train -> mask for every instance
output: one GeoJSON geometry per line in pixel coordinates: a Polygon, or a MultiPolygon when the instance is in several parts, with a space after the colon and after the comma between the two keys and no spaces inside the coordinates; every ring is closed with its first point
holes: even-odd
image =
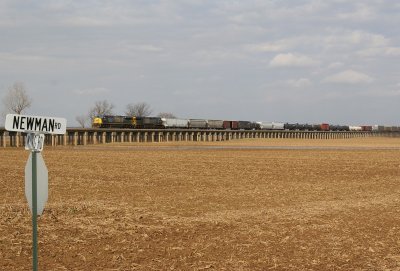
{"type": "Polygon", "coordinates": [[[150,117],[118,116],[120,115],[105,115],[103,116],[98,116],[93,119],[92,126],[94,128],[106,128],[129,129],[193,129],[216,130],[285,130],[308,131],[383,131],[387,132],[400,131],[400,127],[396,126],[368,125],[357,126],[341,125],[334,125],[326,123],[312,124],[273,122],[240,121],[234,120],[200,119],[186,119],[172,118],[150,117]]]}

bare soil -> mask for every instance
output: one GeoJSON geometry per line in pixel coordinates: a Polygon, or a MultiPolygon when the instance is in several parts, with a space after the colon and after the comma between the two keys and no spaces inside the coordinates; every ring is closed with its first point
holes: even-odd
{"type": "MultiPolygon", "coordinates": [[[[42,153],[49,172],[49,198],[44,213],[39,219],[39,270],[400,270],[400,138],[360,138],[333,140],[251,139],[214,143],[194,143],[112,144],[83,147],[46,147],[42,153]],[[265,146],[285,147],[276,149],[258,148],[265,146]],[[199,148],[182,148],[182,146],[193,146],[199,148]],[[211,149],[206,146],[223,147],[211,149]],[[319,148],[296,148],[300,146],[319,148]]],[[[31,217],[24,193],[24,169],[29,153],[23,149],[3,148],[0,152],[0,270],[32,270],[32,236],[31,217]]]]}

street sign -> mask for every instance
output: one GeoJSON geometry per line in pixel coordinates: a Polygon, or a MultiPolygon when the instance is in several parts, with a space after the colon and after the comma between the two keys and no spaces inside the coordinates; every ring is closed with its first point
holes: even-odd
{"type": "Polygon", "coordinates": [[[30,209],[32,213],[32,255],[33,271],[38,271],[38,233],[37,216],[42,214],[48,198],[48,171],[42,156],[40,152],[43,150],[45,135],[43,134],[66,134],[66,119],[62,118],[47,117],[12,114],[6,114],[5,130],[10,131],[26,133],[25,145],[25,149],[31,151],[25,169],[25,195],[30,209]]]}
{"type": "MultiPolygon", "coordinates": [[[[48,171],[46,167],[45,163],[40,152],[33,154],[37,156],[37,173],[37,215],[41,215],[43,213],[44,207],[47,201],[48,197],[48,171]]],[[[32,188],[32,157],[33,153],[31,152],[27,161],[25,169],[25,195],[29,205],[31,211],[33,212],[32,188]]]]}
{"type": "Polygon", "coordinates": [[[66,134],[66,119],[62,118],[47,117],[37,116],[33,116],[13,114],[7,114],[6,116],[5,129],[9,131],[38,133],[51,134],[66,134]]]}

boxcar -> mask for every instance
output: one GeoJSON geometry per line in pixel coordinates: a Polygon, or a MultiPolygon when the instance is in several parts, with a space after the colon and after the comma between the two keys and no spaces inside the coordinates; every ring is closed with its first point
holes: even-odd
{"type": "Polygon", "coordinates": [[[363,125],[362,127],[361,125],[361,130],[364,131],[372,131],[372,126],[363,125]]]}
{"type": "Polygon", "coordinates": [[[323,124],[320,124],[320,130],[323,131],[329,131],[330,129],[330,128],[329,124],[325,123],[321,123],[323,124]]]}
{"type": "Polygon", "coordinates": [[[224,122],[223,120],[223,128],[227,130],[237,130],[238,128],[238,121],[229,121],[225,120],[224,122]]]}
{"type": "Polygon", "coordinates": [[[231,121],[223,121],[223,128],[226,130],[231,130],[232,129],[231,126],[231,121]]]}

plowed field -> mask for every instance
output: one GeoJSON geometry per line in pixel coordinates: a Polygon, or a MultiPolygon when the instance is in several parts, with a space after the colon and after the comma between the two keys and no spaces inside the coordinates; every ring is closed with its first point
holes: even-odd
{"type": "MultiPolygon", "coordinates": [[[[186,144],[170,143],[105,145],[56,148],[46,147],[42,154],[49,171],[49,198],[44,213],[39,219],[39,270],[400,270],[400,139],[386,138],[363,139],[311,140],[241,140],[219,143],[194,143],[186,144]]],[[[24,193],[24,169],[29,153],[22,149],[6,148],[0,151],[0,270],[31,270],[31,219],[24,193]]]]}

